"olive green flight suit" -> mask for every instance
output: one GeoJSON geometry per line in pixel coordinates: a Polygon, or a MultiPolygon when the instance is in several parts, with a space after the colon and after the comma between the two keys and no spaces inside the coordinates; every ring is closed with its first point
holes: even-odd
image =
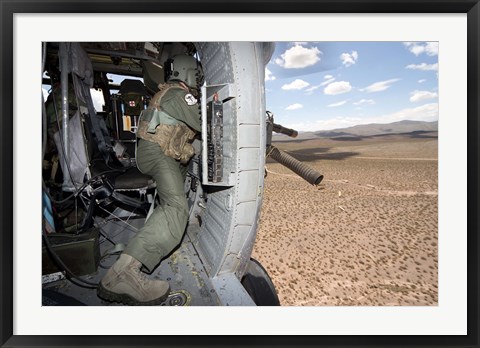
{"type": "MultiPolygon", "coordinates": [[[[165,155],[158,143],[139,138],[137,148],[137,166],[142,173],[152,176],[156,182],[156,188],[160,201],[160,205],[158,205],[134,238],[132,238],[125,249],[125,253],[140,261],[149,271],[153,271],[157,264],[179,244],[185,231],[189,211],[184,189],[184,183],[187,167],[179,161],[165,155]]],[[[159,102],[160,110],[179,121],[184,123],[196,131],[201,132],[200,113],[200,108],[198,104],[188,105],[186,96],[190,93],[182,88],[170,88],[159,102]]],[[[171,83],[175,86],[181,86],[177,83],[171,83]]]]}

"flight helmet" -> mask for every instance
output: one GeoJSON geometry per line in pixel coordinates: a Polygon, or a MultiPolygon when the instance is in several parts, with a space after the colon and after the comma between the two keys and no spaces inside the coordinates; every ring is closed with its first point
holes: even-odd
{"type": "Polygon", "coordinates": [[[174,81],[180,81],[184,82],[187,86],[193,89],[198,89],[203,82],[204,78],[203,71],[202,67],[200,63],[195,57],[183,54],[177,55],[170,59],[165,62],[165,79],[167,82],[174,81]]]}

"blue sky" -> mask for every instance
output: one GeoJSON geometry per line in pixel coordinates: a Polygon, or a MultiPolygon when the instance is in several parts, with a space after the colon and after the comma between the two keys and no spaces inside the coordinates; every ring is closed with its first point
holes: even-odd
{"type": "MultiPolygon", "coordinates": [[[[275,114],[275,122],[300,131],[312,131],[342,128],[360,124],[377,123],[387,123],[405,120],[434,121],[438,120],[438,42],[277,42],[275,52],[266,67],[266,108],[275,114]]],[[[104,98],[93,90],[92,96],[97,110],[101,110],[104,98]]],[[[44,86],[44,95],[48,91],[44,86]]]]}
{"type": "Polygon", "coordinates": [[[405,120],[432,121],[438,120],[438,42],[277,42],[275,51],[266,68],[266,109],[274,113],[276,123],[302,131],[312,131],[347,127],[359,124],[378,123],[387,123],[405,120]]]}

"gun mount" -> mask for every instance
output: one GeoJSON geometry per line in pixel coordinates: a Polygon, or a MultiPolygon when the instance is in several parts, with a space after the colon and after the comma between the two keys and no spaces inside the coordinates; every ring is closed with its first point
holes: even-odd
{"type": "Polygon", "coordinates": [[[281,133],[294,138],[298,135],[297,131],[274,123],[273,117],[273,113],[267,110],[267,156],[269,156],[279,163],[283,165],[291,170],[309,183],[316,186],[316,185],[320,184],[323,179],[323,175],[309,166],[299,161],[290,155],[272,145],[272,132],[281,133]]]}

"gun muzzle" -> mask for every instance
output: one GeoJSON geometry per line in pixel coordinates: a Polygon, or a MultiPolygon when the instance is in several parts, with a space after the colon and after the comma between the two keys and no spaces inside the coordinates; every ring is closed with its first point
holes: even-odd
{"type": "Polygon", "coordinates": [[[302,163],[288,154],[272,145],[271,145],[269,154],[272,158],[281,164],[285,166],[294,172],[308,182],[313,185],[318,185],[323,179],[323,175],[322,175],[314,169],[302,163]]]}
{"type": "Polygon", "coordinates": [[[281,133],[294,138],[298,136],[298,132],[295,130],[281,126],[281,125],[273,123],[273,131],[277,133],[281,133]]]}

